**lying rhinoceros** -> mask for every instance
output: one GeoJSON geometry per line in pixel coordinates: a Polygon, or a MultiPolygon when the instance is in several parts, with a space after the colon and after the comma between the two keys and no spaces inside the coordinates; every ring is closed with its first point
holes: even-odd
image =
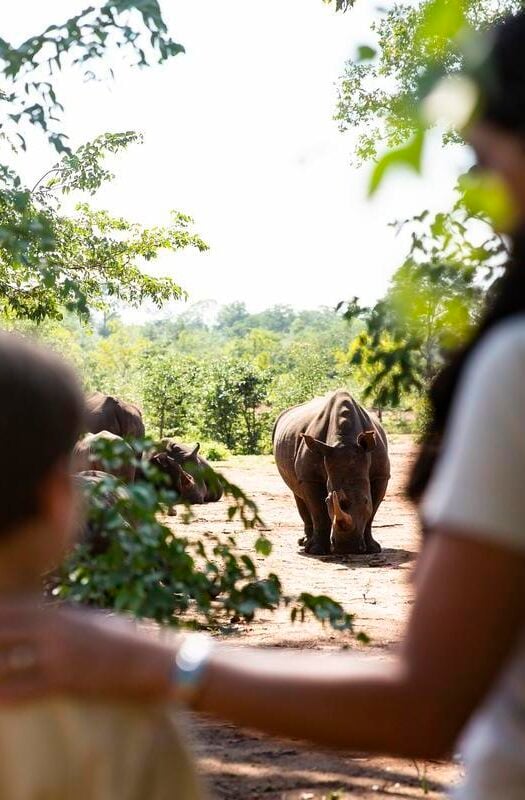
{"type": "Polygon", "coordinates": [[[342,553],[380,553],[381,547],[372,537],[372,521],[385,494],[390,475],[386,434],[378,421],[371,416],[345,390],[339,390],[282,412],[275,425],[273,435],[274,452],[277,466],[282,477],[294,494],[298,509],[304,524],[306,552],[313,554],[342,553]]]}
{"type": "Polygon", "coordinates": [[[177,493],[182,501],[191,504],[202,504],[216,502],[221,499],[223,492],[222,486],[218,478],[206,460],[199,455],[200,444],[192,448],[167,438],[162,444],[163,450],[150,456],[150,462],[168,477],[171,489],[177,493]]]}
{"type": "Polygon", "coordinates": [[[132,483],[135,478],[134,454],[132,447],[120,437],[108,431],[104,430],[94,434],[88,433],[76,443],[73,451],[72,464],[72,472],[77,473],[88,471],[105,471],[105,466],[100,457],[100,451],[96,449],[106,445],[108,449],[108,457],[112,456],[114,462],[109,472],[125,482],[132,483]]]}

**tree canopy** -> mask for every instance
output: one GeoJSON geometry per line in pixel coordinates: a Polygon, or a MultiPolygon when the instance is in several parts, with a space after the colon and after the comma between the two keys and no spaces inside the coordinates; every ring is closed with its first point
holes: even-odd
{"type": "MultiPolygon", "coordinates": [[[[360,132],[356,149],[357,159],[366,160],[376,157],[381,147],[394,148],[404,144],[417,133],[421,124],[421,100],[437,80],[447,75],[453,75],[466,66],[465,62],[473,49],[473,60],[480,63],[486,50],[482,39],[476,39],[474,48],[466,46],[467,39],[472,43],[472,36],[483,31],[507,14],[520,8],[523,4],[517,0],[418,0],[414,2],[399,2],[389,7],[379,9],[370,29],[370,41],[361,45],[354,57],[348,60],[339,83],[339,94],[335,117],[342,130],[356,130],[360,132]]],[[[355,3],[336,0],[337,10],[349,10],[355,3]]],[[[446,132],[445,141],[456,138],[452,132],[446,132]]]]}
{"type": "Polygon", "coordinates": [[[108,0],[97,8],[90,6],[79,14],[47,28],[17,45],[0,38],[0,73],[4,80],[0,95],[0,136],[10,149],[11,157],[0,164],[0,308],[6,313],[38,319],[59,315],[61,306],[85,315],[89,305],[97,305],[103,296],[115,296],[134,304],[148,297],[158,303],[181,295],[181,289],[171,280],[151,278],[140,269],[140,259],[152,260],[160,250],[190,245],[205,249],[204,243],[189,230],[191,218],[175,213],[167,226],[148,229],[82,204],[74,217],[65,217],[60,210],[59,195],[76,190],[92,193],[113,176],[101,164],[107,152],[117,152],[138,139],[138,135],[130,132],[106,134],[72,152],[62,123],[63,107],[57,95],[56,76],[65,66],[78,71],[80,81],[111,73],[106,56],[117,51],[129,66],[144,66],[165,61],[184,49],[169,36],[157,0],[108,0]],[[39,130],[62,158],[33,188],[25,186],[12,164],[18,152],[27,148],[27,131],[39,130]]]}
{"type": "Polygon", "coordinates": [[[118,153],[142,138],[133,132],[102,135],[71,153],[66,154],[30,189],[22,186],[19,178],[14,178],[17,188],[14,192],[5,185],[0,195],[0,310],[5,314],[41,320],[47,317],[60,317],[64,309],[86,316],[90,308],[100,307],[111,298],[137,306],[147,299],[159,305],[168,300],[180,298],[184,293],[172,279],[155,277],[144,271],[143,264],[157,258],[162,251],[176,251],[189,246],[205,251],[208,245],[191,230],[192,218],[178,212],[171,212],[169,224],[163,226],[147,227],[92,207],[86,202],[78,203],[73,216],[62,212],[61,198],[72,192],[95,194],[100,187],[115,177],[103,165],[107,153],[118,153]]]}

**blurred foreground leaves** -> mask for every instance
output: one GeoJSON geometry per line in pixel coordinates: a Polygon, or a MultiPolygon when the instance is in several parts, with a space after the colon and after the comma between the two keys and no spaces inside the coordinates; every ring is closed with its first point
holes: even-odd
{"type": "MultiPolygon", "coordinates": [[[[134,462],[142,471],[142,478],[129,486],[110,474],[84,485],[87,519],[82,538],[59,571],[49,578],[49,590],[54,597],[72,602],[127,612],[174,626],[212,626],[234,620],[251,621],[259,609],[275,610],[280,606],[290,606],[293,620],[310,615],[337,630],[353,631],[353,616],[346,613],[340,604],[328,597],[304,594],[294,599],[285,595],[279,578],[274,572],[260,578],[254,559],[248,554],[238,554],[235,537],[206,534],[205,540],[193,537],[191,527],[192,511],[183,505],[176,505],[182,512],[173,526],[168,527],[159,514],[182,500],[167,485],[165,477],[145,461],[134,462]]],[[[230,521],[238,517],[245,530],[262,526],[256,504],[220,473],[207,469],[201,472],[192,471],[195,478],[219,482],[227,499],[227,515],[230,521]]],[[[129,448],[103,440],[94,447],[93,459],[101,460],[106,470],[121,468],[123,461],[131,458],[129,448]]],[[[271,541],[260,531],[254,545],[254,556],[267,557],[271,552],[271,541]]],[[[152,442],[132,442],[138,451],[151,448],[152,442]]]]}

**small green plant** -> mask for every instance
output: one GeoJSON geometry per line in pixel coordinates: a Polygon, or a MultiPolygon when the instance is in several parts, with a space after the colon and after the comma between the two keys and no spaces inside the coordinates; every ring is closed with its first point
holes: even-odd
{"type": "Polygon", "coordinates": [[[226,461],[233,455],[227,446],[220,442],[212,441],[200,441],[200,452],[204,458],[210,461],[226,461]]]}

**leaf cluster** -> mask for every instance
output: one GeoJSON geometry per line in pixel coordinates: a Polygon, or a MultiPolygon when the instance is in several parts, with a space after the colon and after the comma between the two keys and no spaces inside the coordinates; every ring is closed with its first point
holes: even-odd
{"type": "MultiPolygon", "coordinates": [[[[93,457],[107,469],[117,469],[130,460],[141,469],[141,479],[128,486],[109,473],[100,481],[86,485],[87,523],[83,537],[59,571],[49,577],[48,588],[54,597],[76,603],[129,612],[139,617],[171,625],[210,626],[233,618],[251,621],[259,609],[274,610],[280,605],[292,605],[292,619],[305,617],[307,613],[339,630],[352,630],[352,619],[338,603],[325,596],[302,595],[295,600],[284,596],[279,578],[273,572],[261,579],[252,556],[246,554],[238,555],[236,539],[232,536],[223,539],[209,535],[206,541],[191,539],[191,526],[184,526],[187,536],[166,526],[158,515],[174,502],[183,502],[164,482],[166,478],[145,460],[138,460],[123,443],[102,441],[95,444],[93,457]]],[[[262,524],[255,503],[220,474],[209,468],[196,477],[219,483],[229,501],[228,516],[232,520],[238,515],[245,529],[262,524]]],[[[255,554],[264,557],[271,553],[271,542],[261,533],[255,543],[255,554]]],[[[149,441],[131,441],[135,451],[147,451],[153,444],[149,441]]],[[[191,522],[191,509],[184,520],[191,522]]]]}
{"type": "Polygon", "coordinates": [[[478,317],[486,291],[497,275],[506,256],[505,240],[493,233],[485,220],[477,219],[477,228],[460,200],[452,212],[432,214],[427,210],[413,218],[396,224],[398,231],[407,229],[410,233],[410,245],[406,259],[394,274],[386,295],[371,308],[362,308],[356,297],[346,305],[345,315],[348,320],[361,319],[367,328],[352,343],[347,354],[347,360],[367,374],[367,384],[363,396],[379,406],[399,406],[403,398],[426,389],[443,363],[444,355],[467,339],[478,317]]]}
{"type": "Polygon", "coordinates": [[[208,249],[206,243],[191,230],[192,218],[178,212],[172,212],[170,223],[164,226],[147,227],[89,206],[86,202],[77,203],[74,214],[64,215],[61,206],[61,197],[73,191],[95,192],[114,175],[103,166],[106,155],[119,152],[142,138],[133,132],[102,135],[64,157],[40,179],[32,190],[22,186],[17,176],[7,170],[0,174],[0,311],[5,314],[37,320],[61,317],[64,309],[87,318],[90,308],[102,308],[111,299],[137,306],[149,299],[159,306],[169,300],[184,297],[184,292],[171,278],[155,277],[145,271],[142,264],[155,260],[160,253],[194,247],[201,251],[208,249]]]}
{"type": "MultiPolygon", "coordinates": [[[[376,158],[380,144],[391,152],[415,142],[422,134],[421,101],[443,76],[454,75],[467,65],[479,64],[483,57],[485,42],[479,35],[503,16],[521,7],[519,0],[501,0],[495,3],[490,0],[418,0],[418,2],[400,2],[379,11],[378,16],[371,26],[371,42],[360,45],[355,57],[347,61],[338,89],[338,99],[335,116],[342,130],[357,129],[360,133],[356,150],[357,160],[364,161],[376,158]]],[[[446,131],[444,141],[458,141],[455,132],[446,131]]]]}
{"type": "Polygon", "coordinates": [[[0,95],[0,134],[15,147],[26,148],[26,140],[23,134],[24,124],[38,128],[46,135],[51,145],[60,153],[69,152],[66,134],[59,128],[64,109],[57,96],[55,81],[56,75],[65,67],[78,70],[86,81],[100,76],[99,67],[111,49],[128,56],[130,66],[146,66],[153,63],[161,63],[185,50],[169,36],[157,0],[108,0],[98,8],[91,6],[61,23],[49,25],[44,32],[33,35],[17,46],[0,37],[0,72],[4,76],[3,89],[0,95]]]}

